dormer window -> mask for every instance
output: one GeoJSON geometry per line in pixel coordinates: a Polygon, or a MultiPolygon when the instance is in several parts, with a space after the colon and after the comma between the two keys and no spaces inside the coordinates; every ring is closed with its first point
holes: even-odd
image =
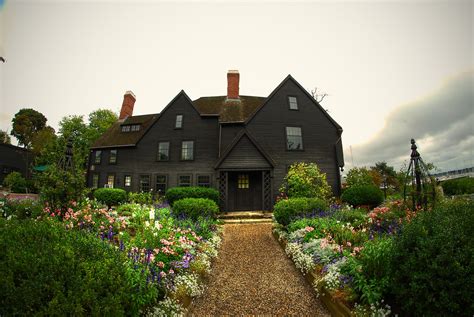
{"type": "Polygon", "coordinates": [[[298,110],[297,98],[294,96],[288,96],[288,102],[290,111],[291,110],[298,110]]]}
{"type": "Polygon", "coordinates": [[[122,125],[121,131],[124,132],[130,132],[130,130],[131,126],[129,125],[124,125],[123,127],[122,125]]]}
{"type": "Polygon", "coordinates": [[[176,119],[175,126],[176,129],[181,129],[183,124],[183,115],[179,114],[181,115],[176,115],[176,119]]]}
{"type": "Polygon", "coordinates": [[[135,132],[140,131],[140,124],[135,124],[131,125],[124,125],[121,127],[121,131],[124,132],[135,132]]]}
{"type": "Polygon", "coordinates": [[[140,125],[138,124],[134,124],[136,125],[131,125],[131,131],[133,132],[141,130],[140,129],[140,125]]]}

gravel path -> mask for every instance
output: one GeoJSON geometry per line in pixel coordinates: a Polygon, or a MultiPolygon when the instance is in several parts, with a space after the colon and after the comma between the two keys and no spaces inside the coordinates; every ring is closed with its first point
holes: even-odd
{"type": "Polygon", "coordinates": [[[219,255],[213,266],[211,275],[207,284],[207,288],[204,294],[195,300],[193,308],[190,312],[191,316],[249,315],[296,316],[330,316],[320,301],[316,299],[313,291],[301,274],[287,257],[278,243],[274,238],[271,231],[271,224],[239,224],[235,225],[224,225],[224,236],[219,255]]]}

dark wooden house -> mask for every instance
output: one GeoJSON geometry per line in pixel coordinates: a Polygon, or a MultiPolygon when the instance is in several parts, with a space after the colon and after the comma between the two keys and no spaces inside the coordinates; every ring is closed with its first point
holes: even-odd
{"type": "Polygon", "coordinates": [[[289,74],[268,97],[245,96],[239,94],[239,71],[229,71],[227,75],[228,85],[226,96],[201,97],[193,102],[183,90],[158,114],[133,116],[135,97],[131,91],[125,94],[119,120],[97,140],[91,149],[88,178],[89,187],[117,187],[132,191],[153,191],[163,192],[168,188],[176,186],[203,186],[214,187],[220,191],[221,209],[226,211],[249,210],[270,210],[289,166],[295,162],[315,162],[326,175],[335,195],[340,193],[340,170],[344,165],[341,139],[342,129],[299,83],[289,74]]]}
{"type": "Polygon", "coordinates": [[[33,156],[31,152],[24,148],[16,146],[9,144],[5,144],[1,143],[0,146],[0,185],[2,185],[4,180],[6,176],[12,172],[17,172],[21,173],[24,178],[29,178],[28,167],[33,160],[33,156]]]}

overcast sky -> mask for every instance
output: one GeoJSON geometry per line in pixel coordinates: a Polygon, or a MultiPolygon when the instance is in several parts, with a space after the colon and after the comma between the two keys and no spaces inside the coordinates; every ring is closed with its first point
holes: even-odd
{"type": "Polygon", "coordinates": [[[228,69],[238,69],[241,75],[240,92],[244,95],[267,96],[289,73],[308,91],[316,87],[330,95],[321,104],[344,129],[343,138],[346,165],[372,165],[377,161],[384,160],[398,167],[410,154],[410,138],[416,138],[423,158],[444,169],[473,166],[474,125],[473,42],[473,1],[368,1],[232,2],[91,1],[0,0],[0,54],[8,61],[0,66],[0,129],[11,130],[11,119],[20,108],[30,107],[42,112],[55,129],[63,116],[75,114],[85,115],[98,108],[107,108],[118,112],[125,90],[132,90],[137,96],[134,114],[158,113],[182,88],[193,99],[205,96],[226,94],[226,74],[228,69]]]}

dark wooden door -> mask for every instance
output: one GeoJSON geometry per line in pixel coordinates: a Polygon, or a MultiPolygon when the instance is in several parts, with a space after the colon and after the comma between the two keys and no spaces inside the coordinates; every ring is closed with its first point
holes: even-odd
{"type": "Polygon", "coordinates": [[[233,172],[229,174],[229,206],[231,211],[239,211],[262,210],[262,172],[233,172]]]}

